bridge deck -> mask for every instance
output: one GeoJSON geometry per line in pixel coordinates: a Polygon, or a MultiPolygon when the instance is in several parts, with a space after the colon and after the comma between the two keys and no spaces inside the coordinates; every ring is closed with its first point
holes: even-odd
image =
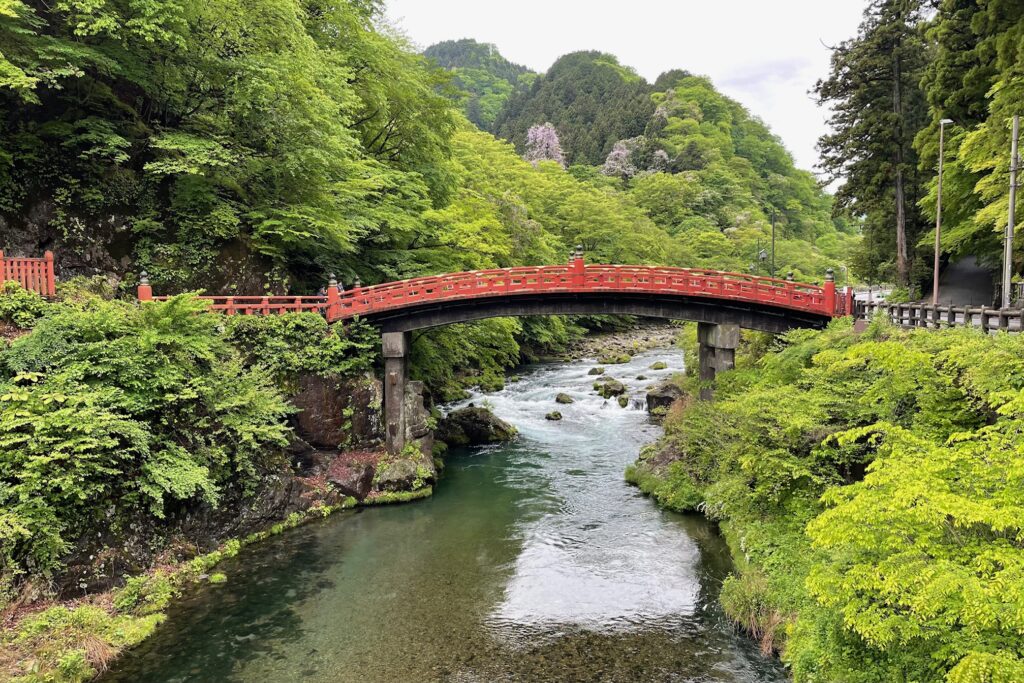
{"type": "MultiPolygon", "coordinates": [[[[822,286],[743,274],[706,270],[641,266],[585,265],[578,255],[569,265],[520,267],[458,273],[424,277],[342,291],[336,285],[328,288],[325,296],[210,296],[212,309],[229,314],[277,314],[293,311],[318,311],[332,321],[341,320],[422,306],[426,304],[523,296],[581,294],[617,294],[691,297],[728,302],[754,303],[770,308],[833,317],[853,314],[850,290],[837,292],[833,280],[822,286]]],[[[155,297],[145,281],[139,288],[139,299],[166,300],[167,296],[155,297]]]]}

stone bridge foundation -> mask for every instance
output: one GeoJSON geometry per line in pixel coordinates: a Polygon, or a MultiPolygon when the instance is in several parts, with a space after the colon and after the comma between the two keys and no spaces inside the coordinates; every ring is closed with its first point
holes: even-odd
{"type": "Polygon", "coordinates": [[[406,445],[408,420],[405,391],[408,380],[408,358],[411,347],[411,332],[385,332],[382,336],[382,347],[384,362],[384,411],[386,446],[389,453],[396,454],[400,453],[406,445]]]}
{"type": "Polygon", "coordinates": [[[735,356],[740,337],[740,326],[735,324],[715,324],[700,322],[698,326],[699,358],[699,377],[701,381],[700,400],[710,400],[713,396],[713,383],[718,372],[730,370],[735,367],[735,356]]]}

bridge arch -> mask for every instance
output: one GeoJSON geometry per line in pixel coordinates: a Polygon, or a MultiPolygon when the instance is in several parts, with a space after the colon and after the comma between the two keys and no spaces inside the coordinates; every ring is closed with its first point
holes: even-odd
{"type": "MultiPolygon", "coordinates": [[[[405,390],[407,383],[411,331],[487,318],[544,315],[590,315],[613,314],[693,321],[698,323],[700,378],[709,384],[718,372],[733,367],[740,328],[779,333],[798,327],[822,328],[833,317],[853,314],[852,290],[837,292],[831,270],[823,286],[719,271],[637,266],[585,265],[581,249],[576,250],[567,265],[509,268],[425,277],[366,287],[357,284],[345,291],[332,279],[324,293],[314,296],[210,296],[211,308],[229,315],[246,314],[268,315],[296,311],[317,311],[332,321],[360,318],[381,327],[385,367],[385,409],[388,449],[395,453],[404,447],[406,438],[405,390]]],[[[144,272],[138,290],[139,300],[161,300],[169,297],[155,297],[144,272]]]]}

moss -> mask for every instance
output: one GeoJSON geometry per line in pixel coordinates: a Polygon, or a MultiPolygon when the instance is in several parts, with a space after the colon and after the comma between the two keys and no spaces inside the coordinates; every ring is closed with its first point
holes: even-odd
{"type": "Polygon", "coordinates": [[[651,370],[664,370],[668,367],[666,363],[661,361],[653,363],[650,367],[651,370]]]}
{"type": "Polygon", "coordinates": [[[678,461],[672,464],[665,473],[656,472],[644,463],[635,463],[628,466],[625,472],[625,479],[628,483],[637,487],[645,494],[651,496],[661,506],[677,512],[696,512],[703,499],[702,494],[678,461]]]}
{"type": "Polygon", "coordinates": [[[94,677],[123,650],[144,640],[165,617],[160,613],[141,616],[112,614],[103,607],[88,604],[75,607],[56,606],[22,620],[16,631],[7,633],[3,639],[4,660],[13,656],[14,666],[0,669],[0,675],[7,674],[11,683],[78,683],[94,677]]]}
{"type": "Polygon", "coordinates": [[[623,395],[618,397],[618,403],[620,407],[624,408],[628,407],[629,403],[629,398],[623,395]]]}
{"type": "Polygon", "coordinates": [[[410,491],[388,492],[377,493],[363,500],[360,505],[367,506],[372,506],[390,504],[404,503],[426,498],[431,496],[434,488],[430,486],[426,486],[417,490],[410,491]]]}
{"type": "Polygon", "coordinates": [[[628,363],[632,358],[631,354],[624,352],[609,352],[601,355],[599,359],[600,362],[606,365],[614,365],[628,363]]]}
{"type": "Polygon", "coordinates": [[[211,574],[208,578],[208,582],[211,584],[224,584],[227,580],[227,576],[223,573],[218,572],[218,573],[211,574]]]}

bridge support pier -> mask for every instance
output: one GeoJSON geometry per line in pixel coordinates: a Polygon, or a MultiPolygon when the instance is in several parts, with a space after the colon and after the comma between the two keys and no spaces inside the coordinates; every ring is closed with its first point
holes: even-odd
{"type": "Polygon", "coordinates": [[[739,343],[740,333],[740,325],[728,324],[698,323],[699,361],[699,375],[702,385],[699,396],[701,400],[711,400],[713,396],[713,383],[718,372],[730,370],[735,367],[735,354],[739,343]]]}
{"type": "Polygon", "coordinates": [[[386,447],[389,453],[399,454],[406,445],[407,423],[405,392],[408,379],[408,357],[411,346],[411,334],[407,332],[385,332],[382,336],[382,348],[384,360],[384,410],[386,441],[386,447]]]}

